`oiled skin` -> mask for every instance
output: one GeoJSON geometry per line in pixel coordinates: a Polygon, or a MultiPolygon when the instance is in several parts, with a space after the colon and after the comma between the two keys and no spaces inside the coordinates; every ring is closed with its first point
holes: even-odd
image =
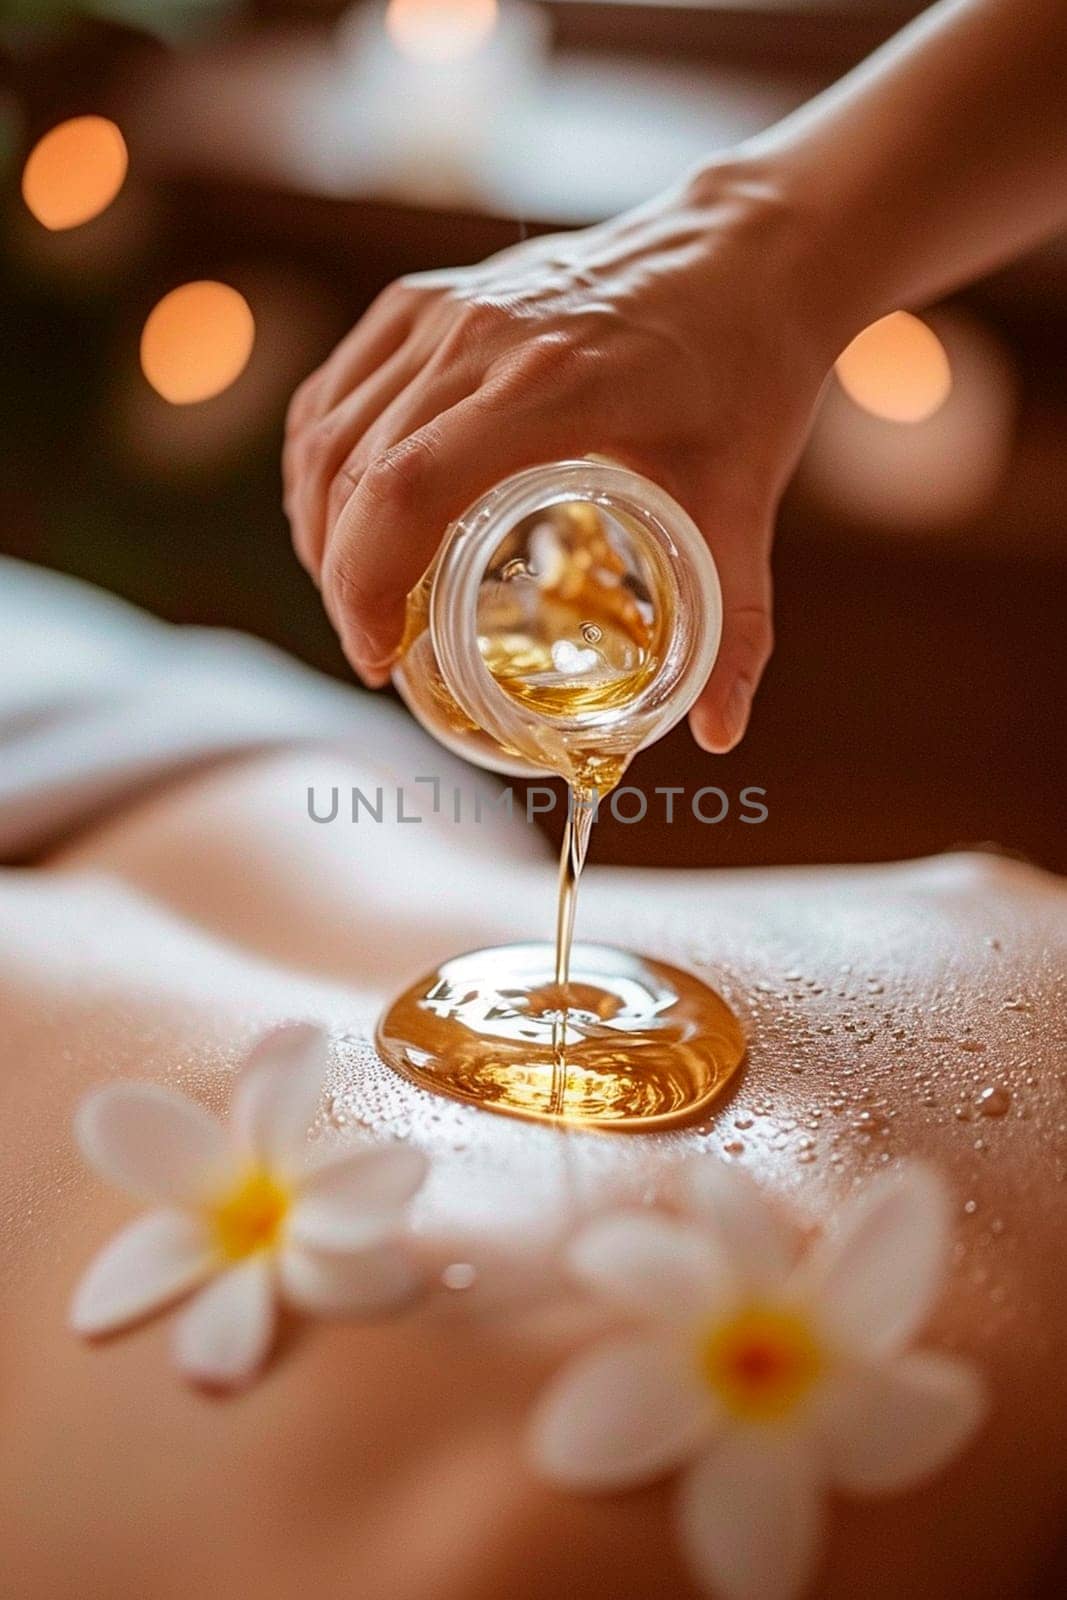
{"type": "Polygon", "coordinates": [[[645,1184],[665,1157],[687,1150],[724,1151],[788,1193],[818,1221],[856,1182],[904,1156],[929,1157],[945,1171],[957,1200],[957,1259],[931,1337],[983,1363],[996,1409],[978,1444],[935,1484],[880,1505],[837,1504],[818,1595],[891,1600],[1031,1593],[1062,1524],[1067,1405],[1061,1360],[1067,1337],[1062,1239],[1067,1218],[1064,999],[1067,897],[1061,884],[1016,863],[971,856],[889,868],[698,874],[590,870],[579,915],[580,936],[625,943],[671,961],[705,961],[744,1019],[752,1043],[745,1075],[708,1127],[671,1138],[580,1136],[559,1135],[436,1101],[372,1069],[360,1045],[383,998],[448,953],[550,928],[554,872],[523,844],[514,865],[473,826],[315,826],[305,814],[306,785],[373,781],[375,762],[288,753],[215,770],[143,802],[41,868],[0,875],[1,1193],[3,1197],[0,1497],[5,1592],[24,1600],[175,1600],[229,1594],[268,1600],[546,1600],[693,1594],[671,1539],[669,1486],[604,1500],[571,1499],[540,1488],[522,1463],[522,1425],[533,1396],[574,1336],[566,1317],[500,1306],[456,1294],[377,1325],[317,1325],[289,1333],[267,1379],[242,1398],[221,1402],[188,1390],[169,1369],[166,1319],[96,1349],[75,1341],[63,1321],[78,1272],[131,1208],[88,1175],[71,1149],[70,1114],[87,1087],[117,1076],[179,1084],[221,1110],[240,1050],[258,1031],[288,1016],[323,1020],[338,1037],[329,1138],[349,1139],[354,1116],[425,1146],[439,1170],[419,1216],[426,1228],[491,1216],[505,1258],[552,1234],[576,1202],[645,1184]],[[1006,1115],[982,1116],[977,1097],[989,1085],[1009,1092],[1006,1115]]]}

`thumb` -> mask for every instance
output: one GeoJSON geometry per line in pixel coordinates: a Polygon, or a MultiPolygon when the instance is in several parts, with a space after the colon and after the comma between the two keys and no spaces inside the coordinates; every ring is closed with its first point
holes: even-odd
{"type": "Polygon", "coordinates": [[[773,648],[770,576],[767,572],[761,584],[759,597],[732,602],[728,589],[724,593],[723,635],[718,658],[708,682],[690,713],[690,724],[695,738],[702,747],[712,753],[723,754],[734,748],[741,740],[747,728],[755,693],[773,648]]]}

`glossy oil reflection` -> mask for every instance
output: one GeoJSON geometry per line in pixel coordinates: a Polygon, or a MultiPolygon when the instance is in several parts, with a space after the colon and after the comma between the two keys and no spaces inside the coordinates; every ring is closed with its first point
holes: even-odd
{"type": "Polygon", "coordinates": [[[556,949],[549,943],[530,943],[476,951],[448,961],[407,990],[388,1009],[378,1024],[377,1047],[384,1060],[422,1087],[497,1112],[530,1119],[617,1130],[652,1131],[696,1120],[727,1085],[744,1058],[745,1042],[740,1025],[725,1001],[698,979],[676,968],[608,947],[578,943],[572,948],[569,980],[564,987],[555,982],[556,949]]]}

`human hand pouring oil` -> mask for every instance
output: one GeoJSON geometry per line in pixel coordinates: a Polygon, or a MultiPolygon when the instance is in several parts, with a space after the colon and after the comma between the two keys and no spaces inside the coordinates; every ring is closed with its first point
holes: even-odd
{"type": "Polygon", "coordinates": [[[740,1026],[722,998],[688,973],[614,948],[572,943],[578,886],[598,798],[616,786],[633,756],[684,718],[711,671],[721,634],[721,597],[714,562],[689,516],[660,487],[617,465],[585,460],[530,469],[497,485],[448,530],[434,564],[409,599],[407,625],[393,679],[413,713],[445,746],[486,768],[514,776],[560,775],[571,789],[562,853],[555,945],[531,943],[477,951],[446,962],[391,1003],[377,1025],[377,1046],[386,1062],[425,1088],[499,1112],[535,1119],[623,1130],[661,1128],[697,1118],[721,1090],[745,1054],[740,1026]]]}

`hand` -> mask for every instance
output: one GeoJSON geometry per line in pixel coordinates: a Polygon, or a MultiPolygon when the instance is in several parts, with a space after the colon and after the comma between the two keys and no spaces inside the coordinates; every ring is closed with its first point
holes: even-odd
{"type": "Polygon", "coordinates": [[[816,303],[825,274],[811,270],[804,228],[765,175],[720,164],[643,208],[589,230],[528,241],[471,268],[410,276],[389,287],[290,404],[285,453],[286,504],[298,556],[317,582],[351,664],[371,685],[384,682],[402,630],[405,597],[427,568],[449,522],[499,479],[528,466],[597,452],[657,481],[687,509],[708,540],[721,575],[725,616],[720,659],[690,718],[700,744],[724,752],[740,740],[772,643],[770,553],[777,502],[800,452],[825,373],[851,330],[816,303]]]}

